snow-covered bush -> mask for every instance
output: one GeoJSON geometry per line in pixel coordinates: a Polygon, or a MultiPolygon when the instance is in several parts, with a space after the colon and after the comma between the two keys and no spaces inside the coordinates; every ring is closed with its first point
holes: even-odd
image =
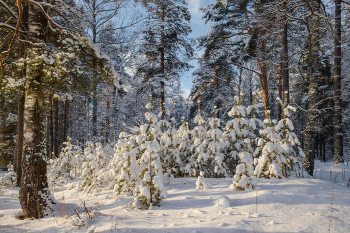
{"type": "Polygon", "coordinates": [[[14,168],[12,164],[10,163],[8,166],[8,172],[1,176],[0,177],[0,185],[3,186],[15,186],[17,184],[16,173],[14,172],[14,168]]]}

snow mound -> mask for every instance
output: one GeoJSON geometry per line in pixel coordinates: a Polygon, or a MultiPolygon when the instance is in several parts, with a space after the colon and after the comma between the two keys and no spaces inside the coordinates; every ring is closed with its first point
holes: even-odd
{"type": "Polygon", "coordinates": [[[230,206],[230,199],[226,196],[220,196],[218,199],[213,202],[215,206],[222,207],[226,208],[230,206]]]}

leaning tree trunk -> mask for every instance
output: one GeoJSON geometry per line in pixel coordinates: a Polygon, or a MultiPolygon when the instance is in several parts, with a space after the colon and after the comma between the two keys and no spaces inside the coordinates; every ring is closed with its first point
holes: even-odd
{"type": "MultiPolygon", "coordinates": [[[[43,115],[44,109],[43,105],[44,99],[44,95],[43,80],[44,74],[41,68],[35,68],[27,67],[27,77],[25,89],[24,122],[24,136],[23,151],[22,166],[23,170],[19,193],[19,200],[25,217],[32,218],[39,218],[43,217],[45,210],[49,207],[47,202],[49,193],[47,181],[47,167],[45,155],[45,146],[43,140],[44,137],[43,132],[43,115]]],[[[47,21],[44,16],[38,8],[31,4],[29,7],[28,30],[28,40],[30,40],[34,43],[45,43],[45,29],[47,25],[47,21]]]]}
{"type": "Polygon", "coordinates": [[[316,121],[318,116],[317,112],[318,92],[318,82],[320,67],[320,63],[318,53],[320,49],[319,42],[319,23],[320,5],[319,0],[314,0],[309,3],[312,7],[314,12],[309,21],[309,29],[310,27],[308,42],[309,64],[309,68],[307,76],[308,82],[309,83],[308,90],[308,101],[307,122],[305,132],[305,142],[304,149],[305,157],[303,163],[305,168],[309,175],[313,176],[314,167],[315,151],[315,133],[317,125],[316,121]]]}
{"type": "Polygon", "coordinates": [[[341,96],[341,0],[335,0],[335,43],[334,41],[335,46],[334,69],[334,138],[335,144],[334,163],[338,163],[342,162],[343,152],[343,146],[342,123],[342,119],[341,96]]]}

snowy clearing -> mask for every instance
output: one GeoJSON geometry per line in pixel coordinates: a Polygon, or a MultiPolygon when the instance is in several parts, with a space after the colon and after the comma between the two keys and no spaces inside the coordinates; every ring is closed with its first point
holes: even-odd
{"type": "Polygon", "coordinates": [[[19,220],[14,217],[21,211],[18,199],[18,188],[1,187],[0,206],[0,232],[95,232],[244,232],[328,232],[330,224],[330,215],[331,201],[334,185],[334,196],[332,210],[331,232],[349,232],[350,226],[350,189],[346,186],[350,175],[349,166],[316,162],[315,166],[325,179],[328,173],[328,180],[308,178],[298,178],[259,180],[259,191],[234,191],[228,187],[233,183],[231,178],[221,179],[207,178],[211,188],[204,190],[195,190],[197,178],[172,178],[167,188],[168,197],[162,201],[161,207],[156,207],[149,210],[133,209],[129,207],[133,197],[123,196],[117,200],[112,196],[112,192],[106,188],[96,189],[94,194],[88,194],[75,190],[74,186],[83,179],[77,179],[64,184],[63,189],[54,193],[58,203],[55,208],[54,216],[38,220],[19,220]],[[345,167],[346,177],[344,183],[340,174],[337,183],[329,182],[330,169],[333,175],[341,172],[345,167]],[[228,199],[230,199],[230,206],[226,208],[228,199]],[[76,226],[84,222],[85,226],[76,226]],[[80,214],[80,221],[75,210],[80,214]],[[256,203],[256,193],[258,200],[258,207],[256,203]],[[258,214],[254,215],[257,207],[258,214]]]}

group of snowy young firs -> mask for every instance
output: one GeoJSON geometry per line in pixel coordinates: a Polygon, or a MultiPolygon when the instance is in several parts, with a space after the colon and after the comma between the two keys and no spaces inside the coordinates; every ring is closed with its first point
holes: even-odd
{"type": "Polygon", "coordinates": [[[154,206],[159,206],[161,201],[167,194],[165,186],[170,176],[180,177],[189,176],[198,176],[197,189],[205,189],[208,185],[204,177],[229,177],[233,175],[233,182],[232,187],[237,190],[253,189],[257,187],[257,178],[264,178],[288,176],[293,169],[300,164],[304,155],[297,137],[293,131],[294,127],[288,116],[293,107],[285,105],[279,100],[283,108],[284,118],[278,122],[268,118],[263,121],[256,118],[254,113],[258,111],[262,104],[255,104],[245,107],[241,105],[239,98],[235,98],[235,103],[228,115],[232,119],[228,121],[225,127],[221,127],[214,107],[214,116],[209,122],[209,127],[201,116],[199,109],[194,121],[197,125],[193,130],[189,130],[188,124],[183,121],[177,130],[174,118],[169,122],[164,119],[165,112],[160,112],[158,116],[152,112],[151,98],[146,107],[150,110],[145,115],[147,122],[139,127],[135,126],[128,134],[124,127],[114,148],[108,144],[103,147],[101,143],[95,143],[87,142],[84,150],[70,142],[70,138],[65,144],[59,158],[50,161],[48,176],[50,186],[53,187],[80,175],[84,177],[84,182],[77,186],[78,190],[90,191],[94,187],[108,185],[115,195],[126,194],[133,195],[132,207],[147,208],[154,206]]]}

